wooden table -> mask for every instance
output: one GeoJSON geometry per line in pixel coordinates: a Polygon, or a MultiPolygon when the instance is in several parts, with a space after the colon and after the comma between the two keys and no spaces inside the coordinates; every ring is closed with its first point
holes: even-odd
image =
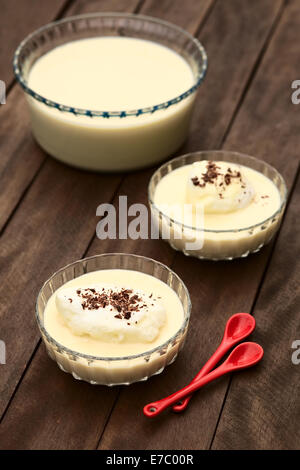
{"type": "Polygon", "coordinates": [[[299,227],[300,184],[297,178],[300,142],[299,122],[300,108],[291,102],[291,82],[299,77],[300,2],[296,0],[184,0],[54,0],[50,2],[34,0],[0,0],[0,78],[7,83],[7,103],[0,108],[0,257],[0,337],[7,345],[7,364],[0,366],[0,448],[7,449],[293,449],[300,447],[300,412],[299,387],[300,367],[292,363],[292,342],[300,338],[299,285],[299,227]],[[146,187],[154,168],[132,174],[94,174],[69,168],[49,157],[36,145],[31,136],[25,101],[20,88],[14,81],[11,63],[13,51],[26,34],[45,23],[68,15],[94,11],[120,11],[137,12],[165,19],[179,25],[201,39],[208,53],[209,71],[199,94],[189,139],[180,153],[204,149],[226,148],[254,155],[274,165],[285,177],[290,191],[287,211],[277,239],[259,253],[246,259],[229,262],[205,262],[185,257],[171,249],[165,242],[155,240],[99,241],[95,235],[97,206],[103,202],[117,202],[119,195],[128,195],[128,203],[146,202],[146,187]],[[155,258],[172,267],[186,282],[192,298],[193,312],[186,346],[176,362],[163,373],[147,382],[125,387],[107,388],[74,381],[71,376],[63,373],[47,356],[34,320],[34,303],[41,284],[58,268],[83,256],[115,251],[141,254],[155,258]],[[154,420],[145,419],[141,412],[143,404],[168,394],[189,382],[217,346],[227,317],[238,311],[248,311],[255,315],[258,327],[251,338],[265,347],[265,358],[257,368],[218,380],[197,394],[186,413],[179,415],[167,413],[154,420]]]}

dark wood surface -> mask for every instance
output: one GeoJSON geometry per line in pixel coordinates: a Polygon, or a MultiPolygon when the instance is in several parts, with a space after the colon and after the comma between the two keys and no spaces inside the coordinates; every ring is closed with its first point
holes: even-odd
{"type": "Polygon", "coordinates": [[[300,184],[297,180],[300,148],[299,117],[300,109],[291,102],[291,82],[299,77],[300,3],[296,0],[136,0],[85,0],[41,2],[24,0],[8,2],[0,1],[1,13],[0,20],[0,77],[9,85],[7,103],[0,108],[0,299],[0,338],[7,344],[7,364],[0,366],[0,449],[296,449],[300,447],[300,407],[298,390],[300,367],[291,363],[292,341],[300,339],[299,288],[299,224],[300,184]],[[119,195],[128,195],[128,202],[147,202],[146,188],[153,169],[127,174],[102,175],[79,171],[65,166],[48,157],[34,142],[30,134],[29,123],[24,97],[13,79],[11,64],[13,50],[24,36],[42,24],[63,16],[93,11],[132,11],[159,17],[176,23],[201,39],[209,54],[209,68],[206,80],[200,90],[189,138],[180,153],[204,149],[223,148],[241,151],[264,159],[281,171],[289,187],[289,204],[280,232],[273,243],[247,259],[225,263],[202,262],[176,253],[162,241],[139,240],[99,241],[95,236],[97,206],[102,202],[116,201],[119,195]],[[61,372],[47,356],[34,320],[34,304],[37,293],[44,280],[60,267],[82,256],[114,251],[137,253],[155,258],[172,267],[186,282],[192,298],[193,312],[186,345],[176,362],[160,375],[145,383],[109,389],[74,381],[72,377],[61,372]],[[266,358],[255,369],[219,380],[198,393],[185,413],[178,415],[167,413],[152,421],[143,417],[141,410],[145,403],[169,394],[190,381],[217,346],[227,318],[236,311],[248,311],[255,315],[258,327],[252,337],[263,345],[266,358]]]}

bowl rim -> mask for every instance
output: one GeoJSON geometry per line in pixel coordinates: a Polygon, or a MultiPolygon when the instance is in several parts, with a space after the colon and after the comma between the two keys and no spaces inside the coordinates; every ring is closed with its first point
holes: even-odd
{"type": "Polygon", "coordinates": [[[205,150],[188,153],[172,159],[161,165],[153,174],[150,179],[148,186],[148,201],[151,209],[154,209],[171,224],[179,225],[184,229],[199,232],[220,234],[225,233],[240,233],[246,231],[250,231],[267,223],[281,213],[285,207],[287,200],[287,195],[288,193],[286,183],[283,177],[276,168],[261,159],[242,153],[234,151],[219,149],[221,150],[205,150]],[[150,196],[151,186],[154,185],[154,179],[162,170],[175,162],[182,160],[185,163],[177,167],[185,166],[189,164],[184,160],[190,157],[198,155],[201,156],[211,154],[217,155],[222,154],[227,154],[229,158],[228,162],[238,164],[230,161],[230,156],[236,156],[249,159],[261,163],[266,167],[274,171],[284,188],[284,193],[279,207],[273,214],[262,221],[252,225],[235,229],[228,229],[222,230],[208,229],[186,225],[181,222],[170,217],[159,209],[150,196]]]}
{"type": "MultiPolygon", "coordinates": [[[[68,264],[54,272],[43,284],[38,293],[35,305],[35,317],[40,330],[50,344],[55,346],[64,353],[92,361],[113,361],[130,360],[149,356],[158,351],[166,347],[174,341],[179,336],[183,334],[189,322],[192,308],[192,305],[188,289],[182,280],[174,271],[164,264],[152,258],[129,253],[105,253],[82,258],[68,264]],[[181,326],[168,340],[152,349],[138,354],[114,357],[104,356],[95,356],[72,350],[58,342],[49,333],[45,327],[39,315],[38,308],[39,300],[43,293],[45,286],[57,275],[64,272],[67,269],[77,264],[84,263],[90,259],[109,257],[111,256],[130,256],[139,259],[150,261],[166,269],[180,282],[187,297],[187,308],[181,326]]],[[[116,268],[119,269],[126,269],[124,268],[116,268]]]]}
{"type": "Polygon", "coordinates": [[[204,79],[206,74],[208,62],[206,50],[198,39],[182,28],[170,22],[149,16],[132,13],[126,13],[107,12],[103,13],[90,13],[79,15],[75,15],[55,21],[49,23],[37,29],[25,37],[15,51],[13,59],[13,68],[16,79],[27,94],[38,101],[50,107],[60,111],[70,113],[75,116],[101,117],[103,118],[118,117],[123,118],[133,116],[137,117],[146,114],[153,113],[159,110],[167,109],[171,106],[176,104],[188,97],[196,91],[204,79]],[[199,51],[203,62],[199,68],[200,72],[194,79],[194,83],[189,89],[177,96],[164,102],[149,106],[131,110],[111,111],[91,110],[65,105],[46,98],[36,92],[28,86],[19,66],[19,57],[23,49],[29,41],[39,34],[56,27],[61,24],[71,21],[77,21],[87,19],[100,18],[109,17],[135,19],[139,19],[167,27],[177,31],[195,44],[199,51]]]}

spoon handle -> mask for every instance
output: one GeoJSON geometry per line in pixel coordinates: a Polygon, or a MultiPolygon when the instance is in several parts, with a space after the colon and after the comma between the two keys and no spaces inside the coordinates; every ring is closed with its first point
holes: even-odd
{"type": "Polygon", "coordinates": [[[188,396],[205,385],[225,374],[231,371],[234,368],[224,363],[217,368],[197,381],[190,384],[180,390],[169,396],[158,401],[150,403],[145,406],[143,410],[145,416],[150,417],[154,417],[161,413],[165,409],[170,406],[174,404],[178,401],[188,396]]]}
{"type": "MultiPolygon", "coordinates": [[[[214,353],[202,368],[197,374],[191,382],[192,383],[198,382],[199,380],[213,370],[220,361],[225,354],[231,349],[232,343],[222,341],[214,353]]],[[[189,402],[193,395],[188,395],[185,399],[180,401],[180,402],[175,404],[172,409],[176,412],[180,412],[185,410],[189,402]]]]}
{"type": "Polygon", "coordinates": [[[188,385],[177,392],[163,399],[149,404],[144,407],[144,412],[145,416],[150,417],[156,416],[167,407],[172,405],[179,400],[183,399],[210,382],[229,372],[236,370],[241,370],[256,365],[262,358],[264,354],[263,348],[259,344],[252,342],[244,342],[235,347],[235,348],[221,365],[200,379],[188,385]]]}

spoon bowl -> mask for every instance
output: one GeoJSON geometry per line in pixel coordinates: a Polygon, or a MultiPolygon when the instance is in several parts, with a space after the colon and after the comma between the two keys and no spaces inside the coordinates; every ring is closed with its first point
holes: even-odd
{"type": "Polygon", "coordinates": [[[231,316],[227,323],[224,336],[223,341],[231,341],[233,342],[240,341],[251,334],[255,327],[255,321],[254,317],[247,313],[238,313],[232,316],[231,316]]]}
{"type": "Polygon", "coordinates": [[[225,364],[230,370],[244,369],[246,367],[250,367],[254,365],[259,362],[262,358],[264,353],[263,348],[259,344],[251,342],[244,342],[246,343],[239,344],[231,353],[226,360],[223,365],[225,368],[225,364]]]}

